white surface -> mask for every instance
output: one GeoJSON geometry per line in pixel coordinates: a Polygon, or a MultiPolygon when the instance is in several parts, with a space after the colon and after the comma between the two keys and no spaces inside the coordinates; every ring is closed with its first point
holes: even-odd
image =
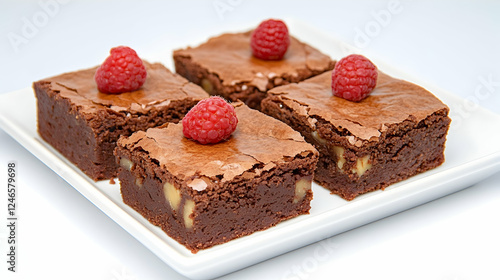
{"type": "MultiPolygon", "coordinates": [[[[433,2],[363,1],[319,3],[290,1],[269,4],[259,1],[202,1],[171,2],[129,1],[113,2],[85,1],[53,5],[49,16],[42,4],[55,2],[43,1],[0,1],[1,42],[0,92],[8,92],[29,86],[33,80],[98,64],[104,58],[103,51],[120,44],[130,45],[140,53],[155,53],[171,46],[178,46],[270,17],[290,17],[297,18],[360,48],[363,52],[434,85],[500,113],[500,72],[498,68],[500,39],[499,3],[491,1],[476,2],[450,1],[433,2]],[[8,40],[15,34],[21,34],[26,23],[35,19],[39,25],[17,47],[8,40]],[[360,30],[368,31],[370,36],[361,41],[360,30]],[[110,10],[118,3],[125,6],[118,12],[110,10]],[[227,9],[218,13],[215,6],[227,9]],[[134,20],[119,20],[134,16],[134,20]]],[[[229,275],[223,279],[325,279],[332,275],[340,279],[498,279],[500,275],[496,265],[500,259],[500,195],[498,174],[468,189],[416,208],[295,251],[229,275]]],[[[4,132],[0,131],[0,157],[1,167],[11,160],[17,161],[19,180],[19,274],[6,274],[6,267],[0,267],[1,279],[17,279],[50,278],[57,279],[183,279],[55,174],[4,132]]],[[[472,103],[448,104],[457,109],[454,118],[456,123],[476,115],[478,111],[472,103]]],[[[5,227],[1,227],[0,251],[6,252],[5,227]]],[[[6,212],[4,190],[1,194],[0,211],[6,212]]],[[[462,149],[476,149],[464,141],[462,149]]],[[[5,183],[6,171],[0,171],[0,179],[5,183]]]]}

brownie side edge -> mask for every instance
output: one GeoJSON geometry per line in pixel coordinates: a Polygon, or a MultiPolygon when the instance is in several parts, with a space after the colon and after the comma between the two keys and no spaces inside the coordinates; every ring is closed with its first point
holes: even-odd
{"type": "MultiPolygon", "coordinates": [[[[33,84],[37,101],[37,129],[40,136],[48,143],[95,181],[111,177],[115,173],[114,168],[107,168],[100,158],[105,153],[96,139],[94,131],[88,125],[84,117],[78,112],[78,108],[71,103],[68,99],[60,97],[57,93],[50,88],[50,82],[46,82],[40,81],[33,84]]],[[[114,161],[111,166],[115,167],[114,161]]]]}

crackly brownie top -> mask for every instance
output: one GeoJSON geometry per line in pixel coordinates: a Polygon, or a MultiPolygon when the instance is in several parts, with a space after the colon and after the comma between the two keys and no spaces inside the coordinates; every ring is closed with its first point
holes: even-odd
{"type": "Polygon", "coordinates": [[[256,87],[265,92],[268,81],[275,77],[283,77],[292,76],[296,78],[306,71],[323,72],[328,70],[333,64],[332,60],[326,55],[314,48],[290,36],[290,44],[286,53],[282,60],[274,61],[266,61],[253,57],[250,45],[251,31],[240,33],[228,33],[215,37],[211,38],[206,42],[194,48],[190,47],[180,50],[174,51],[174,56],[190,57],[192,61],[204,68],[207,68],[209,72],[216,74],[225,86],[229,86],[241,83],[247,83],[256,87]]]}
{"type": "Polygon", "coordinates": [[[241,103],[233,103],[239,122],[235,131],[227,141],[209,145],[203,145],[184,137],[182,131],[182,124],[171,124],[158,128],[153,128],[135,133],[128,138],[122,137],[117,144],[131,150],[137,149],[144,150],[150,158],[178,178],[182,180],[200,176],[209,178],[213,180],[229,181],[240,175],[252,177],[258,176],[262,171],[269,170],[278,165],[292,159],[298,155],[307,156],[318,153],[313,146],[305,142],[301,135],[283,123],[248,107],[241,103]]]}
{"type": "Polygon", "coordinates": [[[430,115],[441,110],[448,112],[448,107],[430,92],[419,86],[406,81],[394,78],[380,71],[379,73],[376,87],[368,97],[359,102],[353,102],[332,95],[331,82],[331,71],[329,71],[300,83],[282,86],[272,89],[269,93],[280,97],[284,104],[294,109],[297,114],[307,117],[312,128],[313,128],[318,117],[329,122],[338,128],[347,130],[359,140],[351,139],[353,143],[362,140],[377,141],[382,133],[387,130],[388,126],[407,120],[418,122],[430,115]]]}
{"type": "Polygon", "coordinates": [[[142,113],[147,112],[151,107],[160,106],[167,106],[170,102],[190,98],[194,100],[200,100],[208,97],[208,94],[198,86],[189,82],[184,78],[172,72],[161,64],[157,63],[152,64],[144,61],[147,72],[147,77],[145,83],[139,90],[117,94],[111,94],[101,93],[98,89],[94,79],[95,73],[98,67],[63,74],[53,77],[45,79],[39,82],[50,82],[50,86],[51,90],[59,92],[59,96],[70,99],[72,103],[80,107],[83,112],[93,112],[105,106],[115,111],[137,112],[142,113]]]}

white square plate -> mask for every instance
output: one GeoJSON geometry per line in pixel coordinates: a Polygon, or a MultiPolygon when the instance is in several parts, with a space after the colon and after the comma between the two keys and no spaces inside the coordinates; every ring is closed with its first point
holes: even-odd
{"type": "MultiPolygon", "coordinates": [[[[36,127],[36,101],[31,87],[0,96],[0,127],[9,134],[94,204],[153,252],[167,264],[180,273],[190,278],[205,279],[217,277],[320,240],[418,205],[465,188],[482,179],[500,170],[500,130],[491,128],[499,126],[500,116],[480,108],[475,108],[474,113],[458,122],[452,122],[446,146],[446,161],[442,166],[391,186],[384,191],[378,191],[363,195],[350,202],[333,195],[318,185],[313,184],[314,197],[310,214],[285,221],[270,229],[260,232],[193,254],[122,202],[118,184],[111,184],[107,181],[94,182],[39,137],[36,127]]],[[[319,49],[335,59],[339,59],[347,54],[359,51],[334,38],[294,20],[287,20],[287,24],[293,35],[319,49]]],[[[383,71],[393,76],[411,81],[425,87],[450,106],[453,118],[454,107],[468,105],[466,101],[409,76],[374,58],[369,58],[383,71]]],[[[162,62],[172,70],[171,48],[166,48],[164,52],[146,56],[147,60],[162,62]]],[[[199,42],[190,42],[186,44],[194,45],[199,42]]]]}

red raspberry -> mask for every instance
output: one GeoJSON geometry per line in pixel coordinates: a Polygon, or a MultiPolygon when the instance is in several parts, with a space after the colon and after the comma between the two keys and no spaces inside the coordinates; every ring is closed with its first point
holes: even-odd
{"type": "Polygon", "coordinates": [[[337,62],[332,73],[332,91],[334,95],[352,101],[360,101],[368,96],[375,87],[376,85],[378,74],[376,66],[369,60],[365,57],[361,55],[352,54],[341,59],[337,62]]]}
{"type": "Polygon", "coordinates": [[[217,143],[230,137],[231,133],[235,131],[238,121],[235,111],[233,106],[226,102],[223,98],[216,96],[212,96],[212,97],[202,100],[190,110],[182,120],[183,129],[183,133],[186,138],[195,140],[202,144],[209,144],[217,143]]]}
{"type": "Polygon", "coordinates": [[[260,59],[267,60],[281,60],[286,52],[290,43],[290,40],[287,27],[285,23],[279,20],[268,19],[270,20],[263,21],[253,32],[251,38],[251,48],[254,56],[260,59]]]}
{"type": "Polygon", "coordinates": [[[144,83],[146,79],[147,73],[142,61],[134,50],[125,46],[118,46],[110,50],[110,54],[103,63],[97,70],[95,74],[95,79],[99,91],[106,93],[120,93],[132,91],[139,89],[144,83]]]}

